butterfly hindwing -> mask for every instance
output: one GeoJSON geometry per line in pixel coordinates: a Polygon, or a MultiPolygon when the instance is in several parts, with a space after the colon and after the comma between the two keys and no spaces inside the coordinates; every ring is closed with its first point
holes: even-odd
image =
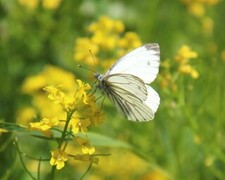
{"type": "Polygon", "coordinates": [[[148,97],[147,91],[147,87],[146,86],[142,80],[132,75],[128,74],[114,74],[105,77],[106,84],[105,93],[111,101],[115,104],[117,109],[124,114],[127,119],[133,121],[147,121],[153,119],[154,115],[154,114],[153,110],[143,101],[146,101],[148,97]]]}

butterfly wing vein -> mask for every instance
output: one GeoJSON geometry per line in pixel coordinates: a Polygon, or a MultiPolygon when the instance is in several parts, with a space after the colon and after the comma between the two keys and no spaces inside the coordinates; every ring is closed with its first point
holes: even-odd
{"type": "Polygon", "coordinates": [[[146,105],[144,101],[146,100],[147,96],[147,89],[143,81],[135,76],[123,74],[120,75],[116,74],[117,75],[112,75],[107,78],[108,87],[105,90],[106,94],[112,102],[116,105],[117,109],[123,113],[127,119],[134,121],[146,121],[150,120],[154,118],[154,113],[151,109],[151,108],[146,105]]]}

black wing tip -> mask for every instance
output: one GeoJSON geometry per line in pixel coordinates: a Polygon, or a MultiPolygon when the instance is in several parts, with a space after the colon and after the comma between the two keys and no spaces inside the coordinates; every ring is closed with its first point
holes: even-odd
{"type": "Polygon", "coordinates": [[[160,52],[159,44],[157,43],[149,43],[145,45],[145,48],[148,50],[153,50],[157,52],[160,52]]]}

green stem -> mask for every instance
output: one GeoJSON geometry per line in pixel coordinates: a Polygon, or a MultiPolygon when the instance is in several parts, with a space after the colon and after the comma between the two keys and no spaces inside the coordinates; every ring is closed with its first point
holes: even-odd
{"type": "MultiPolygon", "coordinates": [[[[73,114],[75,111],[74,109],[73,111],[69,112],[67,112],[67,116],[65,125],[63,130],[62,133],[61,137],[58,144],[58,149],[60,150],[62,147],[64,141],[65,141],[67,129],[68,129],[69,123],[73,114]]],[[[55,170],[56,172],[56,166],[52,166],[51,173],[51,179],[54,180],[55,170]]]]}
{"type": "Polygon", "coordinates": [[[14,143],[16,146],[20,160],[22,165],[29,176],[34,180],[36,180],[36,178],[30,173],[25,164],[21,155],[21,152],[18,145],[17,140],[15,140],[14,143]]]}
{"type": "Polygon", "coordinates": [[[73,113],[74,113],[75,109],[74,111],[68,112],[67,115],[66,123],[63,130],[62,135],[59,142],[58,147],[58,149],[61,149],[63,143],[65,139],[68,126],[73,113]]]}
{"type": "Polygon", "coordinates": [[[91,169],[92,165],[92,162],[91,162],[88,167],[84,174],[80,177],[80,180],[82,180],[87,174],[91,169]]]}

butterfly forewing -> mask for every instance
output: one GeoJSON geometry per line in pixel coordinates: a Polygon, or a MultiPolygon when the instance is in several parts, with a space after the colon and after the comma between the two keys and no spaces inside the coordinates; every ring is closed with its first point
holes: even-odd
{"type": "Polygon", "coordinates": [[[121,58],[107,71],[106,75],[119,73],[130,74],[131,74],[142,79],[145,83],[149,83],[153,81],[156,77],[158,73],[159,69],[159,64],[160,60],[159,55],[160,52],[158,44],[154,43],[150,44],[147,44],[143,46],[132,51],[121,58]]]}
{"type": "Polygon", "coordinates": [[[137,77],[129,74],[112,74],[114,75],[109,75],[104,78],[106,79],[104,79],[107,84],[107,85],[112,91],[116,91],[119,94],[123,95],[123,96],[125,99],[127,95],[130,98],[134,97],[135,98],[139,99],[142,101],[146,100],[147,98],[147,89],[143,81],[137,77]]]}

